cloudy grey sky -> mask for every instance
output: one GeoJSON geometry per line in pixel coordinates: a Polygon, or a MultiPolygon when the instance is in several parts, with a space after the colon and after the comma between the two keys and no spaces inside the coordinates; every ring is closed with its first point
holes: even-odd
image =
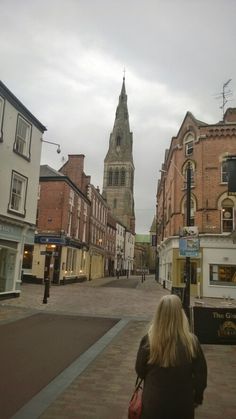
{"type": "Polygon", "coordinates": [[[155,211],[155,198],[157,182],[165,150],[169,146],[171,137],[176,135],[187,111],[191,111],[197,118],[212,124],[221,119],[220,101],[214,96],[222,90],[223,83],[232,78],[230,85],[233,95],[227,106],[236,106],[236,66],[235,51],[236,29],[236,0],[39,0],[0,0],[0,79],[48,129],[44,138],[61,144],[62,152],[59,156],[53,146],[43,144],[42,163],[58,169],[63,163],[62,158],[74,153],[85,154],[85,173],[92,176],[92,183],[102,188],[103,162],[108,148],[109,136],[112,130],[125,67],[130,125],[134,141],[136,233],[148,233],[155,211]]]}

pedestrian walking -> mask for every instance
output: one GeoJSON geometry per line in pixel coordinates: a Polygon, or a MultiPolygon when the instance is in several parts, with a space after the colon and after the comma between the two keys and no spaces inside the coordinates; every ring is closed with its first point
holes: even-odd
{"type": "Polygon", "coordinates": [[[207,383],[207,367],[204,355],[197,337],[190,332],[188,320],[184,312],[180,298],[175,295],[165,295],[160,301],[148,332],[142,339],[138,350],[135,368],[138,376],[144,380],[142,399],[142,419],[194,419],[194,409],[203,402],[203,393],[207,383]]]}

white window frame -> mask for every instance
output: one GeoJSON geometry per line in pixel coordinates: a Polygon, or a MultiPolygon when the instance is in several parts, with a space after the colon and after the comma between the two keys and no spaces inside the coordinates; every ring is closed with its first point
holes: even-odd
{"type": "Polygon", "coordinates": [[[3,136],[2,125],[3,121],[4,107],[5,103],[4,98],[0,96],[0,142],[4,141],[3,140],[3,136]]]}
{"type": "Polygon", "coordinates": [[[235,227],[234,218],[234,210],[235,210],[233,202],[232,201],[232,206],[228,205],[224,205],[224,201],[222,201],[221,220],[221,230],[223,234],[229,234],[233,231],[235,227]],[[224,228],[224,224],[228,224],[227,223],[231,222],[231,228],[224,228]],[[229,215],[231,211],[231,216],[226,216],[228,213],[229,215]]]}
{"type": "Polygon", "coordinates": [[[27,158],[28,160],[30,157],[30,148],[32,125],[24,118],[20,115],[18,115],[17,121],[16,132],[16,136],[14,146],[14,151],[19,154],[27,158]]]}
{"type": "Polygon", "coordinates": [[[227,163],[226,161],[222,161],[221,166],[221,183],[228,183],[228,178],[227,167],[227,163]],[[225,164],[225,168],[224,166],[225,164]]]}
{"type": "Polygon", "coordinates": [[[16,213],[22,216],[25,216],[26,211],[25,206],[27,189],[28,179],[24,176],[14,171],[12,171],[11,187],[9,205],[8,210],[12,212],[16,213]],[[14,192],[14,186],[16,190],[14,192]]]}
{"type": "Polygon", "coordinates": [[[190,134],[185,138],[184,142],[185,146],[185,155],[187,156],[191,156],[193,154],[194,146],[194,138],[192,134],[190,134]]]}

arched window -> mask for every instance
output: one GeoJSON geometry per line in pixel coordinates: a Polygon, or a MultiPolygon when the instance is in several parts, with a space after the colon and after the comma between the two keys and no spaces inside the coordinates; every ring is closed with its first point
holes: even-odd
{"type": "Polygon", "coordinates": [[[108,176],[108,186],[112,186],[113,175],[112,170],[113,169],[109,169],[108,176]]]}
{"type": "Polygon", "coordinates": [[[187,161],[185,164],[183,169],[183,173],[185,181],[185,189],[187,186],[187,171],[188,167],[190,167],[191,181],[191,186],[195,185],[194,184],[194,177],[195,167],[193,162],[191,161],[187,161]]]}
{"type": "MultiPolygon", "coordinates": [[[[195,220],[196,204],[195,200],[192,196],[191,198],[190,209],[190,226],[194,226],[195,224],[195,220]]],[[[184,215],[184,224],[187,225],[187,204],[186,197],[183,204],[182,212],[184,215]]]]}
{"type": "Polygon", "coordinates": [[[194,142],[194,138],[192,134],[191,133],[185,138],[184,142],[185,146],[185,155],[187,156],[191,156],[193,153],[194,147],[193,149],[194,142]]]}
{"type": "Polygon", "coordinates": [[[117,199],[115,198],[113,202],[113,208],[117,208],[117,199]]]}
{"type": "Polygon", "coordinates": [[[124,186],[125,184],[126,178],[126,174],[125,169],[122,168],[121,171],[120,178],[120,182],[121,186],[124,186]]]}
{"type": "Polygon", "coordinates": [[[116,186],[118,186],[119,182],[119,171],[120,170],[116,169],[114,175],[114,183],[112,183],[116,186]]]}
{"type": "Polygon", "coordinates": [[[221,206],[221,228],[223,233],[228,233],[233,231],[234,227],[234,204],[232,200],[228,198],[227,198],[223,200],[221,206]]]}

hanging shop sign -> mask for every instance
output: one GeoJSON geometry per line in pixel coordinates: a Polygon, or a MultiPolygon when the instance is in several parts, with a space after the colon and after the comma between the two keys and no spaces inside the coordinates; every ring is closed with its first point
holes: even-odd
{"type": "Polygon", "coordinates": [[[179,250],[180,256],[191,257],[197,257],[199,254],[199,242],[198,227],[194,226],[185,226],[180,230],[179,241],[179,250]]]}

